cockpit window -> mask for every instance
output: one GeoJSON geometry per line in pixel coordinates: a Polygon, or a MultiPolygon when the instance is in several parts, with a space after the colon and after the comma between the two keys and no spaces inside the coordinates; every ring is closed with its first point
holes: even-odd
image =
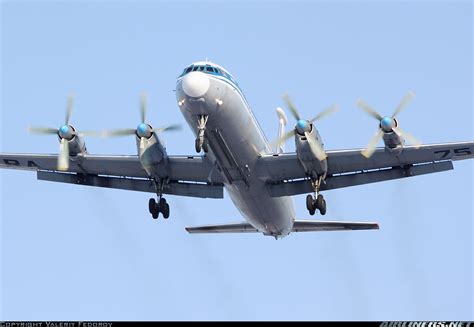
{"type": "Polygon", "coordinates": [[[192,70],[195,71],[198,69],[198,66],[194,66],[192,70]]]}
{"type": "Polygon", "coordinates": [[[199,66],[199,71],[203,71],[204,70],[204,66],[199,66]]]}
{"type": "Polygon", "coordinates": [[[214,71],[213,67],[207,66],[206,69],[206,71],[210,72],[214,72],[214,71]]]}
{"type": "Polygon", "coordinates": [[[194,68],[191,66],[189,67],[185,70],[185,73],[188,73],[194,68]]]}

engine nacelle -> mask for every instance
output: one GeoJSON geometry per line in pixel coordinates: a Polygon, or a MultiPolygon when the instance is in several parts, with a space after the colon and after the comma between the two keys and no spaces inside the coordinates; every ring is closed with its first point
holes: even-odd
{"type": "Polygon", "coordinates": [[[149,176],[156,176],[162,178],[168,176],[166,161],[167,156],[165,147],[163,145],[159,140],[156,134],[152,133],[150,137],[144,139],[142,144],[141,138],[137,135],[136,139],[137,143],[137,150],[139,154],[139,159],[143,167],[149,176]],[[141,148],[143,145],[143,149],[141,148]]]}
{"type": "Polygon", "coordinates": [[[398,135],[394,132],[389,132],[391,133],[384,133],[383,138],[384,144],[385,142],[385,147],[390,149],[398,147],[403,145],[403,139],[398,135]]]}
{"type": "Polygon", "coordinates": [[[306,136],[295,132],[295,143],[297,155],[300,162],[303,166],[307,175],[316,178],[321,175],[325,175],[327,171],[327,160],[319,160],[308,142],[307,137],[311,137],[314,142],[318,142],[323,146],[321,138],[315,127],[311,125],[311,131],[305,134],[306,136]]]}
{"type": "Polygon", "coordinates": [[[390,117],[386,117],[382,119],[380,126],[381,130],[384,132],[383,139],[386,149],[392,152],[401,153],[403,146],[404,140],[401,135],[399,135],[392,129],[398,127],[398,123],[396,119],[390,117]]]}
{"type": "Polygon", "coordinates": [[[69,125],[65,125],[59,129],[58,137],[60,142],[62,138],[66,139],[68,143],[69,153],[70,156],[76,156],[79,154],[87,154],[87,150],[84,138],[77,134],[76,130],[73,126],[69,125]]]}

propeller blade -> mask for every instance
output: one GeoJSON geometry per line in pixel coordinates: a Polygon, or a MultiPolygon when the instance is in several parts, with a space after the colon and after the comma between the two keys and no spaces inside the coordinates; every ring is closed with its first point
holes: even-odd
{"type": "Polygon", "coordinates": [[[102,131],[85,130],[87,131],[82,131],[77,133],[82,137],[107,137],[103,134],[106,132],[109,132],[107,131],[102,131]]]}
{"type": "Polygon", "coordinates": [[[145,123],[146,119],[146,113],[147,107],[146,98],[146,94],[142,93],[140,97],[140,107],[141,123],[145,123]]]}
{"type": "Polygon", "coordinates": [[[308,121],[312,122],[317,121],[334,113],[338,111],[339,110],[338,106],[334,104],[329,107],[321,112],[316,116],[312,119],[308,121]]]}
{"type": "Polygon", "coordinates": [[[182,129],[182,126],[178,124],[173,124],[175,125],[170,125],[170,126],[153,129],[153,133],[154,132],[158,134],[164,132],[174,131],[178,131],[182,129]]]}
{"type": "Polygon", "coordinates": [[[30,127],[32,126],[28,127],[28,131],[29,133],[44,134],[58,134],[58,129],[43,127],[30,127]]]}
{"type": "Polygon", "coordinates": [[[271,145],[272,147],[277,145],[281,144],[290,138],[295,135],[295,130],[293,129],[287,132],[280,138],[272,142],[271,145]]]}
{"type": "Polygon", "coordinates": [[[395,110],[392,116],[392,117],[396,117],[401,111],[405,109],[405,108],[412,100],[415,96],[415,94],[413,91],[409,91],[407,95],[403,98],[398,106],[395,110]]]}
{"type": "Polygon", "coordinates": [[[67,171],[69,167],[69,144],[67,140],[65,139],[61,139],[58,158],[57,169],[63,171],[67,171]]]}
{"type": "Polygon", "coordinates": [[[422,142],[420,141],[415,137],[411,134],[403,130],[399,127],[394,127],[393,130],[399,135],[400,135],[410,142],[412,144],[418,149],[421,146],[422,142]]]}
{"type": "Polygon", "coordinates": [[[145,151],[146,145],[146,139],[145,137],[141,137],[140,139],[139,150],[139,156],[141,157],[144,151],[145,151]]]}
{"type": "Polygon", "coordinates": [[[71,94],[68,98],[67,102],[66,111],[65,121],[65,125],[69,125],[70,118],[72,114],[73,107],[74,101],[74,96],[72,95],[71,94]]]}
{"type": "Polygon", "coordinates": [[[378,142],[382,139],[384,132],[379,128],[376,133],[367,146],[365,150],[361,151],[361,153],[364,157],[369,158],[371,157],[376,148],[378,142]]]}
{"type": "Polygon", "coordinates": [[[108,137],[123,136],[132,135],[136,134],[136,129],[117,129],[115,130],[107,130],[102,132],[98,132],[101,137],[108,137]]]}
{"type": "Polygon", "coordinates": [[[319,161],[323,161],[324,160],[328,157],[327,156],[325,152],[320,143],[315,140],[314,139],[310,133],[306,132],[305,131],[305,136],[310,147],[316,156],[319,161]]]}
{"type": "Polygon", "coordinates": [[[360,108],[379,121],[382,120],[383,117],[377,112],[369,105],[364,101],[362,99],[358,99],[360,100],[357,100],[356,105],[360,108]]]}
{"type": "Polygon", "coordinates": [[[300,120],[301,118],[297,109],[295,105],[287,93],[285,93],[282,97],[284,101],[289,109],[291,113],[296,120],[300,120]]]}

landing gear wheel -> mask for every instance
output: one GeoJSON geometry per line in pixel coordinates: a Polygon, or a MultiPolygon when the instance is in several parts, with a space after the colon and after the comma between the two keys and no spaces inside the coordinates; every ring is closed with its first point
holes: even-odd
{"type": "Polygon", "coordinates": [[[195,151],[198,153],[200,153],[202,149],[202,145],[200,139],[198,138],[196,138],[195,143],[195,151]]]}
{"type": "Polygon", "coordinates": [[[165,203],[165,207],[163,211],[162,210],[163,216],[164,219],[168,219],[170,214],[170,208],[168,203],[165,203]]]}
{"type": "Polygon", "coordinates": [[[316,209],[315,208],[310,210],[309,209],[309,213],[312,217],[315,213],[316,209]]]}
{"type": "Polygon", "coordinates": [[[315,202],[315,207],[320,210],[321,210],[323,203],[324,199],[322,195],[319,194],[316,199],[315,202]]]}
{"type": "Polygon", "coordinates": [[[154,198],[150,198],[149,201],[149,210],[150,214],[153,214],[154,213],[156,209],[156,204],[157,206],[156,202],[154,198]]]}
{"type": "Polygon", "coordinates": [[[207,139],[204,139],[202,146],[203,151],[206,153],[208,153],[209,150],[208,143],[207,139]]]}
{"type": "Polygon", "coordinates": [[[308,194],[306,198],[306,206],[308,211],[311,211],[313,209],[314,205],[314,201],[312,195],[308,194]]]}
{"type": "Polygon", "coordinates": [[[149,211],[152,215],[153,219],[157,219],[159,215],[158,205],[155,200],[156,199],[150,198],[149,201],[149,211]]]}
{"type": "Polygon", "coordinates": [[[162,213],[164,213],[167,203],[165,198],[160,198],[159,203],[159,211],[162,213]]]}
{"type": "Polygon", "coordinates": [[[319,208],[321,215],[325,215],[326,213],[326,202],[323,198],[322,203],[322,204],[320,208],[319,208]]]}

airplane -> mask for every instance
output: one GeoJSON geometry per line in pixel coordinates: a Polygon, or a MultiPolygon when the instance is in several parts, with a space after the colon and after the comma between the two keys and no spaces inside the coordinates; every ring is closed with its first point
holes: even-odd
{"type": "Polygon", "coordinates": [[[378,121],[377,131],[365,149],[325,150],[322,139],[314,123],[338,110],[337,106],[332,106],[310,119],[303,118],[288,95],[284,94],[283,99],[296,121],[294,128],[285,133],[288,120],[283,109],[277,108],[279,128],[276,142],[269,142],[263,132],[235,78],[223,67],[206,60],[193,63],[185,68],[177,79],[175,92],[178,107],[195,136],[195,149],[198,155],[169,156],[160,138],[159,133],[180,129],[177,125],[154,129],[146,120],[146,98],[142,96],[140,105],[141,119],[139,125],[135,128],[82,133],[70,124],[72,97],[68,100],[65,123],[58,128],[30,128],[32,132],[56,135],[60,143],[60,154],[26,154],[0,153],[0,168],[35,170],[38,180],[156,193],[156,198],[149,199],[148,210],[155,220],[161,214],[166,220],[170,215],[170,208],[164,194],[202,198],[223,198],[225,189],[245,220],[241,222],[199,226],[185,228],[188,233],[259,233],[279,239],[293,232],[359,230],[380,229],[376,222],[357,222],[296,219],[292,196],[306,193],[306,208],[311,216],[318,212],[325,216],[327,209],[326,202],[321,192],[328,190],[452,170],[454,161],[474,158],[474,141],[433,144],[422,144],[411,134],[401,129],[397,117],[415,95],[412,91],[407,94],[391,116],[382,116],[363,100],[356,101],[358,106],[378,121]],[[84,139],[86,135],[101,136],[135,136],[138,155],[96,155],[88,153],[84,139]],[[284,142],[294,137],[296,152],[284,152],[284,142]],[[384,140],[384,147],[376,147],[380,140],[384,140]],[[406,139],[414,145],[405,145],[406,139]]]}

